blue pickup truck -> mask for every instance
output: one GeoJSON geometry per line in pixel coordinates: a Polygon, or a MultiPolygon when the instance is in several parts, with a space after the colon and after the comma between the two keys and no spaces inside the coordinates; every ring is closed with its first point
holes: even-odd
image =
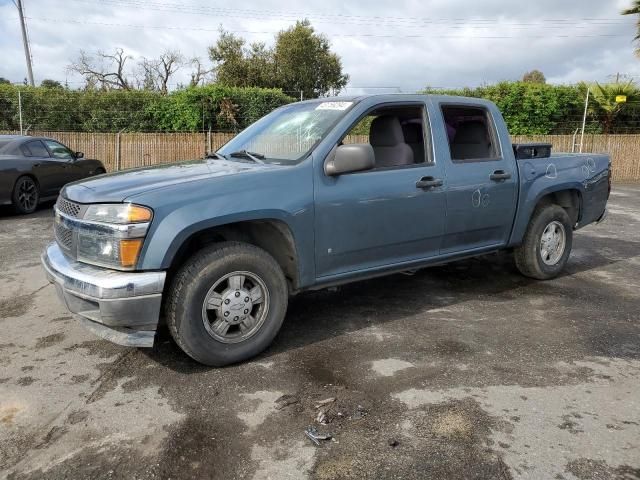
{"type": "Polygon", "coordinates": [[[204,159],[104,175],[65,186],[55,206],[55,239],[42,254],[42,264],[64,303],[85,325],[103,338],[128,346],[153,346],[158,323],[165,320],[176,343],[196,361],[217,367],[250,358],[270,345],[283,323],[290,295],[391,273],[407,271],[499,250],[511,251],[521,274],[544,281],[560,274],[570,255],[573,231],[604,218],[611,185],[611,162],[605,154],[551,154],[548,144],[512,144],[500,111],[490,102],[473,98],[421,95],[376,95],[320,99],[287,105],[271,112],[204,159]]]}

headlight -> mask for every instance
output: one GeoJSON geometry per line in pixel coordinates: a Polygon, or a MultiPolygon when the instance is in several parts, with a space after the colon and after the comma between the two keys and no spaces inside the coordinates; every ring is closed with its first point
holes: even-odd
{"type": "Polygon", "coordinates": [[[100,205],[92,205],[87,208],[83,218],[86,221],[91,221],[107,223],[124,224],[147,222],[151,221],[152,217],[152,211],[146,207],[130,204],[104,204],[100,205]]]}
{"type": "Polygon", "coordinates": [[[127,204],[102,204],[89,206],[82,217],[82,225],[77,234],[77,260],[88,263],[118,269],[130,270],[135,268],[153,213],[150,209],[142,206],[127,204]]]}

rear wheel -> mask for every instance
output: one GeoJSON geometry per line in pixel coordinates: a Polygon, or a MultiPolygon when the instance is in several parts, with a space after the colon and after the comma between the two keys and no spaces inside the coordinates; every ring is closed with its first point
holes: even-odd
{"type": "Polygon", "coordinates": [[[556,277],[564,268],[568,260],[572,246],[572,224],[566,211],[558,205],[547,205],[536,210],[529,224],[522,243],[514,252],[516,265],[519,270],[523,275],[533,278],[543,280],[556,277]]]}
{"type": "Polygon", "coordinates": [[[282,325],[286,311],[288,299],[288,291],[284,274],[275,260],[266,252],[252,245],[236,242],[226,242],[213,245],[198,252],[186,262],[177,274],[169,290],[166,309],[168,326],[174,339],[187,354],[200,363],[213,366],[221,366],[245,360],[258,354],[270,344],[282,325]]]}
{"type": "Polygon", "coordinates": [[[14,187],[12,198],[13,206],[18,213],[27,214],[34,212],[36,209],[40,198],[38,186],[32,178],[26,175],[18,178],[14,187]]]}

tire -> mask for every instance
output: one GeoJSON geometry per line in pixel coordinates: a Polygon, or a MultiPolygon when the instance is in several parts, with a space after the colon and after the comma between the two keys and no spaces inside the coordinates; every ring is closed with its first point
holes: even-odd
{"type": "Polygon", "coordinates": [[[40,194],[38,186],[34,179],[28,176],[20,176],[16,182],[12,194],[12,204],[17,213],[24,214],[29,214],[34,212],[38,205],[40,198],[40,194]]]}
{"type": "Polygon", "coordinates": [[[106,173],[105,169],[101,168],[99,168],[95,170],[94,174],[96,175],[100,175],[106,173]]]}
{"type": "Polygon", "coordinates": [[[560,206],[553,204],[537,208],[534,213],[527,228],[522,244],[514,250],[515,263],[519,271],[525,276],[541,280],[546,280],[556,277],[564,268],[571,252],[573,227],[567,212],[560,206]],[[543,234],[547,240],[543,242],[543,234]],[[563,236],[563,243],[559,238],[563,236]]]}
{"type": "Polygon", "coordinates": [[[252,245],[238,242],[226,242],[215,244],[198,251],[180,268],[170,286],[166,304],[166,318],[171,335],[183,351],[193,359],[206,365],[219,367],[249,359],[268,347],[280,329],[286,313],[288,301],[288,288],[283,272],[276,261],[265,251],[252,245]]]}

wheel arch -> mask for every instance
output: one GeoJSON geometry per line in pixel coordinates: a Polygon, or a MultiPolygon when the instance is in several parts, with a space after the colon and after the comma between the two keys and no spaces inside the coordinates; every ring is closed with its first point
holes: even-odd
{"type": "Polygon", "coordinates": [[[566,188],[545,193],[539,197],[532,211],[529,219],[538,208],[550,204],[555,204],[565,209],[574,227],[579,221],[581,217],[583,207],[582,192],[576,188],[566,188]]]}
{"type": "Polygon", "coordinates": [[[286,222],[280,219],[271,218],[246,220],[203,228],[189,234],[180,244],[171,257],[165,257],[164,263],[168,265],[168,277],[172,277],[180,266],[194,253],[204,247],[213,243],[228,241],[237,241],[250,244],[263,249],[273,257],[281,268],[289,285],[290,292],[296,291],[300,285],[300,277],[298,255],[295,239],[292,230],[286,222]]]}
{"type": "Polygon", "coordinates": [[[39,180],[37,176],[32,172],[19,172],[16,176],[15,181],[14,179],[12,191],[13,192],[16,186],[19,179],[23,177],[28,177],[32,179],[35,183],[39,190],[41,187],[41,185],[39,180]]]}
{"type": "Polygon", "coordinates": [[[556,204],[564,208],[567,212],[570,218],[574,229],[580,220],[583,212],[583,195],[582,184],[568,184],[555,186],[539,191],[535,197],[531,200],[525,199],[523,208],[518,210],[512,234],[509,242],[509,246],[516,246],[521,243],[526,232],[528,226],[536,211],[542,206],[550,204],[556,204]]]}

